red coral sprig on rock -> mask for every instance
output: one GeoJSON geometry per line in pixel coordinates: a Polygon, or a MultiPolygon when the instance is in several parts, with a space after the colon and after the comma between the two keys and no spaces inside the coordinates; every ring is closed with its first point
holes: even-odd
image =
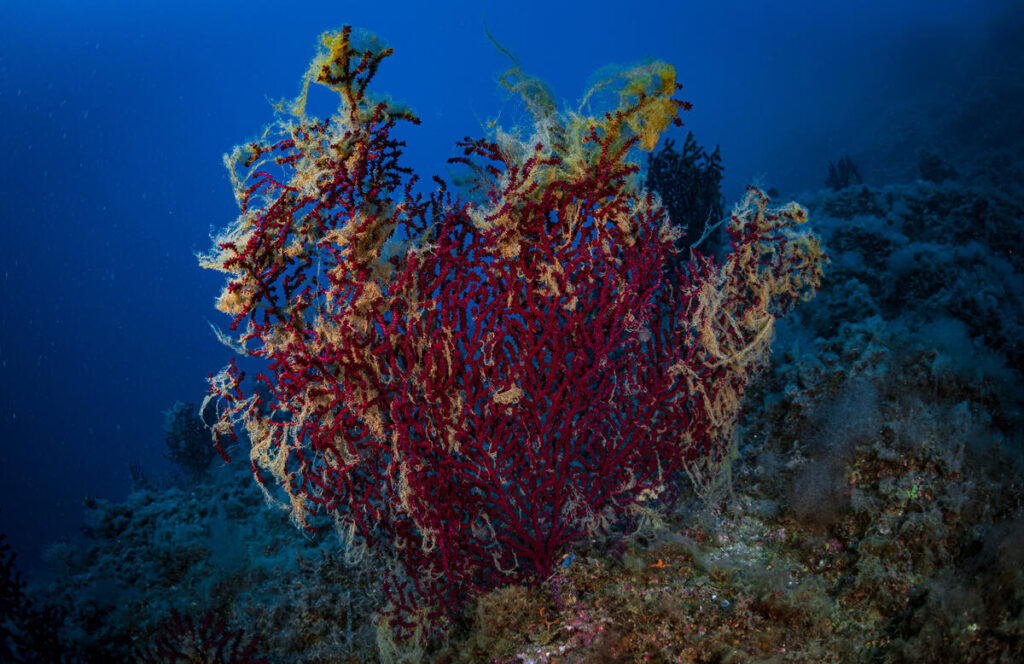
{"type": "Polygon", "coordinates": [[[798,206],[773,211],[755,189],[733,215],[731,253],[721,265],[698,256],[666,278],[662,270],[675,238],[659,201],[636,184],[638,167],[627,159],[634,146],[650,150],[681,108],[673,68],[660,62],[628,70],[597,87],[618,93],[619,108],[600,117],[558,113],[544,89],[515,69],[502,80],[523,95],[534,118],[534,134],[525,140],[499,131],[494,140],[465,140],[458,160],[476,173],[478,201],[454,199],[442,182],[429,198],[414,193],[415,176],[399,162],[402,144],[390,136],[398,119],[418,122],[409,111],[371,98],[367,87],[382,59],[392,53],[370,38],[358,47],[349,28],[325,35],[302,92],[258,142],[239,147],[227,160],[242,213],[202,263],[230,275],[217,306],[234,317],[228,342],[244,354],[269,361],[261,393],[246,396],[235,363],[211,380],[210,402],[218,403],[217,442],[243,424],[249,436],[254,473],[272,501],[269,479],[284,489],[292,518],[306,526],[309,512],[329,513],[350,537],[379,550],[395,563],[386,587],[395,627],[407,634],[417,629],[411,618],[460,608],[470,595],[502,584],[542,581],[572,543],[637,509],[683,470],[706,479],[728,458],[744,384],[767,355],[774,318],[817,287],[823,257],[814,238],[793,231],[806,217],[798,206]],[[342,109],[328,121],[307,117],[304,103],[310,81],[337,91],[342,109]]]}
{"type": "Polygon", "coordinates": [[[267,659],[257,654],[255,640],[247,637],[242,633],[231,629],[211,611],[207,611],[200,620],[172,609],[170,616],[159,627],[152,640],[134,653],[136,664],[266,664],[267,659]]]}

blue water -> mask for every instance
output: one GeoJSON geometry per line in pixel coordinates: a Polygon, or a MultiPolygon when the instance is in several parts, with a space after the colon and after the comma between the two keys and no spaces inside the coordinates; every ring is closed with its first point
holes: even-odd
{"type": "Polygon", "coordinates": [[[928,133],[927,118],[892,123],[910,108],[962,105],[962,90],[984,78],[1005,76],[1020,56],[1007,55],[1005,25],[1020,25],[1019,3],[941,1],[792,2],[500,2],[296,3],[236,2],[69,2],[6,0],[0,9],[0,372],[0,532],[6,532],[24,569],[33,570],[46,543],[77,535],[84,497],[122,499],[130,489],[129,463],[139,463],[152,478],[170,472],[163,441],[163,413],[177,401],[201,401],[207,374],[222,366],[231,353],[217,342],[207,323],[225,324],[212,305],[222,276],[198,268],[194,254],[209,248],[211,231],[230,223],[237,211],[220,155],[255,134],[271,117],[270,101],[293,96],[319,33],[348,23],[374,31],[396,49],[375,84],[415,109],[423,125],[402,130],[409,164],[425,176],[443,174],[456,139],[482,135],[485,123],[510,107],[495,78],[510,65],[487,38],[484,25],[531,73],[546,80],[567,107],[580,97],[591,74],[603,66],[657,58],[676,65],[683,97],[695,106],[683,119],[704,145],[720,145],[726,169],[723,191],[730,206],[749,182],[760,182],[786,195],[821,188],[828,162],[850,153],[871,183],[913,178],[913,149],[900,158],[896,148],[928,133]]]}

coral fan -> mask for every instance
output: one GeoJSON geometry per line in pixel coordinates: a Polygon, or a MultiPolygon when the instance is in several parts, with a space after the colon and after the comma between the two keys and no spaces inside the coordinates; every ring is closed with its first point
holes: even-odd
{"type": "MultiPolygon", "coordinates": [[[[678,260],[684,260],[689,257],[688,245],[698,246],[704,254],[716,254],[721,233],[720,223],[724,215],[724,201],[720,189],[722,177],[722,161],[718,145],[710,154],[698,144],[692,132],[688,132],[680,151],[674,148],[674,141],[666,139],[663,148],[648,156],[645,186],[659,195],[673,225],[685,231],[686,252],[681,242],[677,242],[678,260]]],[[[672,266],[678,261],[669,261],[672,266]]]]}
{"type": "Polygon", "coordinates": [[[233,631],[212,612],[207,612],[201,621],[172,609],[171,616],[160,626],[159,631],[150,644],[134,653],[138,664],[264,664],[267,660],[255,654],[255,641],[245,637],[242,633],[233,631]]]}
{"type": "Polygon", "coordinates": [[[187,478],[194,480],[206,472],[216,455],[216,451],[210,443],[208,433],[202,420],[198,414],[196,404],[177,401],[172,408],[165,412],[165,421],[164,428],[166,451],[164,456],[186,473],[187,478]]]}
{"type": "Polygon", "coordinates": [[[212,379],[208,407],[216,403],[218,446],[242,424],[250,439],[252,467],[269,500],[277,501],[271,478],[287,497],[282,503],[298,524],[307,525],[310,512],[329,513],[351,540],[384,552],[393,561],[385,587],[395,628],[407,635],[484,589],[547,578],[568,546],[664,493],[668,480],[686,472],[703,484],[729,459],[744,386],[767,354],[775,318],[817,289],[824,257],[813,236],[796,232],[807,216],[796,204],[773,210],[765,196],[752,188],[728,224],[730,252],[720,264],[698,254],[666,275],[662,271],[676,237],[656,196],[638,187],[632,147],[650,151],[687,103],[677,100],[673,67],[656,62],[623,71],[594,89],[617,94],[618,107],[600,116],[557,112],[547,89],[514,67],[502,80],[525,98],[535,124],[527,140],[499,130],[493,139],[463,141],[460,162],[472,170],[479,199],[471,204],[454,197],[439,178],[430,197],[415,193],[416,178],[400,161],[402,144],[390,135],[399,119],[419,123],[409,110],[372,97],[368,86],[390,50],[347,29],[324,35],[301,92],[259,140],[239,147],[226,159],[242,213],[201,263],[229,274],[217,306],[235,319],[223,339],[243,354],[270,362],[258,379],[269,398],[247,389],[234,362],[212,379]],[[306,115],[306,96],[311,83],[327,86],[342,99],[339,113],[326,121],[306,115]]]}

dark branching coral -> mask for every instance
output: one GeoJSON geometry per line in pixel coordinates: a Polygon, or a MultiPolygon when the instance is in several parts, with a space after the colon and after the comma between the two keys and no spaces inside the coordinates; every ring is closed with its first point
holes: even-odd
{"type": "Polygon", "coordinates": [[[176,465],[191,479],[199,478],[208,468],[216,455],[216,449],[211,442],[210,435],[198,413],[198,407],[192,402],[176,402],[172,408],[165,412],[165,442],[167,449],[165,456],[176,465]]]}
{"type": "Polygon", "coordinates": [[[839,159],[837,163],[830,163],[828,169],[828,176],[825,181],[826,186],[836,191],[838,191],[854,184],[862,184],[863,181],[855,164],[849,156],[845,155],[839,159]]]}
{"type": "Polygon", "coordinates": [[[4,661],[14,661],[14,653],[17,648],[17,636],[12,626],[23,613],[26,603],[23,591],[24,587],[24,582],[16,565],[15,557],[6,539],[6,534],[0,534],[0,658],[4,661]]]}
{"type": "MultiPolygon", "coordinates": [[[[722,161],[718,145],[710,154],[702,147],[698,145],[691,130],[687,135],[681,150],[677,151],[673,140],[667,138],[661,150],[648,155],[645,187],[658,193],[673,225],[685,232],[685,236],[675,242],[678,249],[693,245],[715,224],[724,217],[724,198],[720,189],[722,177],[722,161]]],[[[719,241],[720,233],[716,227],[701,244],[702,253],[714,254],[719,241]]],[[[689,251],[677,254],[679,260],[687,260],[689,251]]]]}
{"type": "Polygon", "coordinates": [[[33,662],[58,663],[69,661],[57,633],[57,626],[62,618],[55,608],[36,606],[25,593],[25,582],[17,566],[16,557],[8,542],[5,534],[0,533],[0,661],[13,664],[33,662]]]}
{"type": "Polygon", "coordinates": [[[955,168],[944,161],[941,156],[927,149],[920,149],[917,154],[918,158],[918,168],[921,179],[931,182],[940,183],[946,180],[956,179],[958,174],[955,168]]]}

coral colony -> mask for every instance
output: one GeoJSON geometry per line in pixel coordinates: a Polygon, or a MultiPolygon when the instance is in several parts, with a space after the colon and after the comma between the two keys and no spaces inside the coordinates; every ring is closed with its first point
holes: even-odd
{"type": "Polygon", "coordinates": [[[353,551],[364,547],[387,560],[385,621],[398,638],[437,633],[470,598],[495,587],[542,582],[577,541],[674,494],[668,487],[685,474],[705,485],[731,460],[741,397],[750,378],[767,357],[775,319],[817,291],[825,258],[815,237],[799,230],[807,214],[795,204],[775,209],[758,189],[750,189],[727,223],[728,251],[720,263],[696,252],[674,270],[663,270],[680,236],[654,194],[641,188],[633,147],[649,152],[688,104],[678,100],[674,68],[658,61],[620,72],[591,91],[618,100],[613,110],[597,115],[559,112],[547,88],[515,67],[501,80],[525,101],[534,123],[527,136],[498,130],[488,139],[464,139],[457,162],[471,173],[472,188],[459,196],[436,177],[433,194],[419,193],[417,177],[401,162],[403,143],[392,135],[398,122],[420,123],[412,112],[372,93],[373,76],[392,50],[349,29],[324,34],[298,99],[278,107],[278,118],[258,140],[237,147],[226,159],[241,212],[201,264],[228,273],[217,307],[234,318],[223,338],[241,354],[264,361],[265,370],[248,384],[234,361],[212,379],[205,407],[222,454],[242,429],[249,437],[253,473],[269,500],[286,508],[297,525],[309,527],[314,514],[331,517],[353,551]],[[306,113],[310,84],[326,86],[341,98],[338,114],[323,120],[306,113]]]}

